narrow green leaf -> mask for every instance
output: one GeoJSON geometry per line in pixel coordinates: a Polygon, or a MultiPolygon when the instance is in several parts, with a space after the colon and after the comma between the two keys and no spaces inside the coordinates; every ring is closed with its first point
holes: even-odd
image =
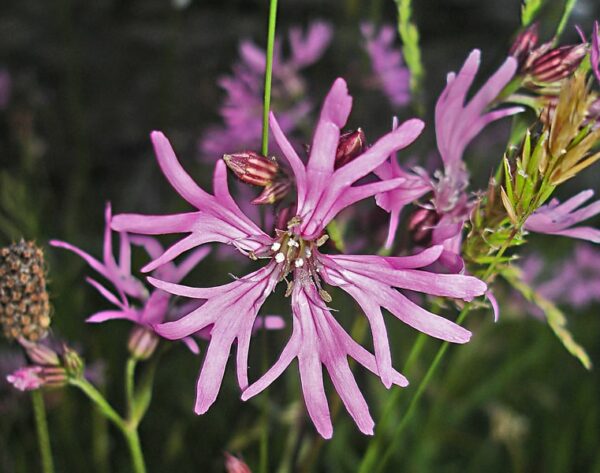
{"type": "Polygon", "coordinates": [[[522,4],[521,13],[521,22],[523,26],[527,26],[532,23],[536,16],[539,10],[543,3],[543,0],[524,0],[522,4]]]}

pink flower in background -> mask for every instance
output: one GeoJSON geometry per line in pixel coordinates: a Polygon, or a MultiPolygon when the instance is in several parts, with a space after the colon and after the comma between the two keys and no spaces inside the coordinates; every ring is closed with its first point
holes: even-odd
{"type": "Polygon", "coordinates": [[[361,26],[361,31],[365,41],[364,47],[370,58],[375,80],[379,87],[386,96],[390,102],[394,107],[405,105],[410,101],[410,92],[409,88],[410,74],[408,70],[403,64],[402,53],[398,49],[394,48],[394,41],[396,37],[396,31],[394,27],[388,25],[381,27],[377,33],[374,24],[366,23],[361,26]]]}
{"type": "Polygon", "coordinates": [[[528,283],[534,287],[539,294],[552,301],[559,304],[567,304],[576,308],[582,308],[592,303],[600,301],[600,252],[589,245],[579,244],[575,249],[574,255],[552,267],[544,267],[543,261],[538,257],[532,256],[527,259],[523,267],[523,273],[528,283]],[[545,277],[548,273],[550,277],[545,277]]]}
{"type": "MultiPolygon", "coordinates": [[[[118,308],[102,311],[89,316],[86,321],[93,323],[100,323],[108,320],[121,319],[129,320],[153,331],[154,325],[170,318],[178,310],[170,306],[171,295],[163,291],[155,290],[149,293],[143,284],[131,274],[131,243],[143,246],[151,258],[156,258],[165,252],[162,247],[156,240],[149,237],[135,236],[131,237],[124,232],[120,233],[119,265],[113,256],[111,224],[111,206],[107,204],[105,214],[105,227],[104,240],[103,263],[82,250],[68,243],[56,240],[51,240],[50,245],[70,250],[81,257],[97,272],[111,282],[118,294],[118,298],[101,284],[91,278],[87,278],[88,282],[99,291],[102,296],[118,308]],[[128,296],[136,300],[138,305],[130,305],[128,296]]],[[[210,252],[210,248],[203,248],[194,252],[177,267],[170,263],[164,265],[154,273],[163,280],[174,282],[179,282],[210,252]]],[[[193,353],[198,353],[198,346],[192,338],[186,338],[184,341],[193,353]]]]}
{"type": "MultiPolygon", "coordinates": [[[[507,58],[503,64],[467,102],[467,95],[479,68],[481,55],[479,50],[473,50],[458,73],[450,73],[447,77],[447,84],[437,101],[435,111],[435,126],[437,147],[443,163],[443,172],[436,172],[433,179],[429,179],[429,188],[433,193],[431,204],[423,206],[435,213],[435,223],[431,224],[430,245],[443,245],[444,251],[440,261],[453,271],[462,271],[463,265],[460,255],[460,249],[462,238],[461,232],[472,206],[470,198],[466,190],[469,178],[463,158],[464,151],[471,141],[491,122],[522,111],[522,107],[512,107],[489,111],[498,95],[514,76],[518,64],[514,58],[507,58]]],[[[401,185],[397,190],[393,190],[377,197],[378,204],[391,213],[390,230],[386,246],[391,247],[398,222],[398,216],[407,198],[401,185]]],[[[420,171],[412,176],[416,196],[426,194],[427,180],[420,171]]],[[[409,174],[396,163],[385,171],[387,176],[401,177],[409,174]]],[[[397,159],[393,155],[392,162],[397,159]]]]}
{"type": "Polygon", "coordinates": [[[565,236],[573,238],[585,240],[595,243],[600,243],[600,229],[588,226],[574,226],[596,215],[600,214],[600,200],[594,202],[584,207],[581,207],[584,203],[593,197],[594,193],[591,189],[581,192],[568,200],[561,204],[557,199],[552,199],[549,204],[541,206],[526,220],[524,228],[531,232],[565,236]]]}
{"type": "Polygon", "coordinates": [[[486,285],[473,277],[430,273],[421,269],[439,258],[442,248],[437,246],[415,256],[389,258],[364,255],[328,255],[321,253],[320,248],[327,238],[324,228],[341,210],[359,201],[398,186],[404,179],[394,179],[355,186],[356,182],[381,165],[389,155],[413,142],[424,127],[420,120],[409,120],[377,141],[367,150],[350,162],[335,170],[335,159],[341,128],[346,124],[352,104],[345,82],[338,78],[325,99],[307,163],[302,161],[284,134],[277,120],[271,115],[272,133],[296,177],[297,207],[285,230],[278,231],[272,238],[247,219],[229,194],[225,164],[220,160],[215,167],[214,195],[210,195],[196,185],[181,167],[169,143],[161,132],[152,132],[152,138],[159,163],[166,177],[179,193],[197,208],[196,212],[171,216],[117,215],[113,220],[113,229],[140,233],[191,233],[176,249],[155,260],[147,269],[153,269],[192,247],[213,241],[234,245],[251,258],[267,262],[262,268],[222,286],[207,288],[194,288],[150,278],[150,282],[160,289],[179,295],[205,301],[200,307],[176,321],[159,324],[155,329],[165,338],[180,339],[211,326],[211,339],[197,385],[196,414],[205,413],[216,400],[233,343],[237,340],[237,376],[244,400],[256,395],[281,375],[294,358],[298,360],[302,388],[308,412],[320,434],[329,439],[333,430],[323,384],[322,365],[326,368],[348,411],[363,433],[373,434],[373,423],[366,402],[348,366],[348,355],[380,377],[387,388],[393,383],[406,387],[407,380],[392,368],[390,349],[381,308],[386,308],[396,317],[420,331],[445,340],[461,343],[469,341],[469,331],[416,305],[396,289],[404,289],[469,300],[485,292],[486,285]],[[262,305],[278,284],[285,279],[291,300],[293,331],[277,362],[257,381],[250,385],[248,373],[248,354],[254,322],[262,305]],[[339,287],[353,297],[363,309],[371,326],[375,351],[373,355],[355,342],[339,324],[327,304],[333,301],[324,284],[339,287]]]}
{"type": "MultiPolygon", "coordinates": [[[[264,76],[266,56],[263,50],[250,41],[243,41],[240,45],[240,61],[233,66],[234,75],[220,78],[219,83],[226,93],[226,98],[220,112],[224,125],[208,129],[200,141],[200,148],[204,160],[213,163],[224,154],[251,149],[259,149],[261,143],[264,76]]],[[[300,71],[313,64],[321,58],[332,37],[332,27],[324,22],[317,21],[310,24],[305,34],[300,28],[291,28],[289,34],[290,53],[288,58],[284,60],[280,38],[276,44],[273,61],[272,107],[279,113],[282,126],[287,133],[293,132],[313,108],[306,96],[306,85],[300,71]]]]}

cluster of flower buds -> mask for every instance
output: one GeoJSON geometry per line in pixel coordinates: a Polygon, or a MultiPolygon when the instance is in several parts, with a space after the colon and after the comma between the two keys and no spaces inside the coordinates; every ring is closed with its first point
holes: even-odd
{"type": "Polygon", "coordinates": [[[571,75],[579,66],[588,52],[588,45],[585,43],[555,47],[552,47],[552,42],[547,42],[537,46],[539,37],[538,30],[538,25],[534,23],[518,35],[510,49],[509,54],[517,59],[519,63],[519,72],[526,77],[525,85],[537,86],[555,83],[571,75]]]}
{"type": "Polygon", "coordinates": [[[83,361],[76,351],[64,344],[57,350],[48,344],[31,342],[21,338],[19,342],[25,350],[28,358],[32,364],[18,369],[7,377],[7,381],[17,389],[23,391],[29,391],[38,389],[42,387],[57,388],[65,386],[70,378],[77,378],[83,375],[84,366],[83,361]]]}
{"type": "MultiPolygon", "coordinates": [[[[273,204],[285,198],[291,190],[293,182],[289,174],[278,163],[275,157],[269,158],[253,151],[245,151],[241,152],[223,155],[223,160],[238,179],[245,183],[264,188],[259,196],[252,200],[252,204],[263,205],[273,204]]],[[[347,132],[340,136],[335,158],[335,170],[350,162],[361,154],[366,148],[366,136],[360,127],[356,130],[347,132]]],[[[310,151],[309,146],[306,151],[310,151]]]]}
{"type": "Polygon", "coordinates": [[[14,339],[24,338],[31,341],[36,341],[44,338],[47,334],[50,323],[50,307],[44,271],[44,259],[42,250],[33,243],[22,240],[20,242],[0,249],[0,322],[5,338],[14,339]]]}

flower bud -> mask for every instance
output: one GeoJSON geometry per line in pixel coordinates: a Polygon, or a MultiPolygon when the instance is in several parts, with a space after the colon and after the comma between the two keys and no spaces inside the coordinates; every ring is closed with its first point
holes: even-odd
{"type": "Polygon", "coordinates": [[[282,178],[266,186],[259,196],[254,199],[251,203],[257,205],[272,204],[284,198],[289,192],[291,188],[291,181],[287,178],[282,178]]]}
{"type": "Polygon", "coordinates": [[[409,218],[408,228],[411,235],[412,239],[416,244],[425,246],[429,244],[432,236],[433,228],[439,221],[439,215],[434,210],[423,208],[419,208],[409,218]]]}
{"type": "Polygon", "coordinates": [[[226,452],[225,453],[225,468],[227,473],[252,473],[250,469],[247,464],[246,464],[241,460],[234,456],[226,452]]]}
{"type": "Polygon", "coordinates": [[[223,155],[223,159],[231,171],[242,181],[246,183],[258,186],[267,186],[272,182],[278,173],[279,169],[277,162],[253,151],[239,152],[241,153],[227,154],[223,155]]]}
{"type": "Polygon", "coordinates": [[[55,350],[41,343],[30,342],[22,338],[18,340],[25,350],[29,359],[37,365],[48,366],[60,366],[60,361],[59,356],[55,350]]]}
{"type": "Polygon", "coordinates": [[[146,360],[152,356],[159,342],[159,337],[151,330],[141,325],[137,325],[131,330],[128,343],[128,349],[131,355],[139,361],[146,360]]]}
{"type": "Polygon", "coordinates": [[[288,229],[288,223],[295,215],[296,208],[297,204],[294,203],[281,209],[278,212],[275,219],[274,228],[280,230],[284,230],[284,231],[288,229]]]}
{"type": "Polygon", "coordinates": [[[529,55],[537,44],[539,32],[538,23],[536,22],[531,25],[520,33],[516,38],[509,51],[509,55],[514,57],[518,62],[521,67],[524,64],[529,55]]]}
{"type": "Polygon", "coordinates": [[[336,152],[334,168],[337,169],[343,166],[362,154],[366,146],[366,140],[365,135],[361,128],[358,128],[357,130],[345,133],[340,136],[336,152]]]}
{"type": "Polygon", "coordinates": [[[74,350],[66,345],[63,345],[63,365],[65,369],[68,376],[75,378],[80,378],[83,374],[84,366],[84,362],[80,355],[74,350]]]}
{"type": "Polygon", "coordinates": [[[6,377],[6,380],[15,388],[21,391],[30,391],[38,389],[44,385],[44,380],[40,375],[42,371],[42,368],[38,366],[26,366],[19,369],[6,377]]]}
{"type": "Polygon", "coordinates": [[[40,373],[40,377],[43,381],[43,386],[51,388],[57,388],[66,386],[68,382],[68,375],[67,370],[63,367],[43,367],[40,373]]]}
{"type": "Polygon", "coordinates": [[[570,75],[577,69],[587,53],[587,44],[573,45],[563,46],[551,49],[537,58],[528,66],[526,71],[532,78],[535,82],[549,83],[556,82],[570,75]]]}

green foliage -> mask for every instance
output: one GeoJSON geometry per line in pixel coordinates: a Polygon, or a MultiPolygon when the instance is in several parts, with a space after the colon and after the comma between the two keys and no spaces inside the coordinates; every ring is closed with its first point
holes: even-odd
{"type": "Polygon", "coordinates": [[[523,0],[521,11],[521,24],[525,27],[531,24],[535,19],[540,9],[543,4],[543,0],[523,0]]]}
{"type": "Polygon", "coordinates": [[[411,0],[395,0],[398,13],[398,31],[403,43],[403,55],[411,74],[410,83],[412,93],[418,96],[424,76],[424,71],[419,43],[419,33],[416,25],[411,21],[412,11],[411,0]]]}
{"type": "Polygon", "coordinates": [[[566,0],[565,3],[564,9],[555,34],[555,40],[556,42],[564,30],[572,12],[576,4],[577,0],[566,0]]]}
{"type": "Polygon", "coordinates": [[[592,368],[592,363],[585,349],[579,344],[575,340],[573,336],[567,327],[567,318],[557,306],[537,292],[531,287],[523,281],[522,276],[518,268],[513,267],[505,269],[502,273],[502,277],[506,280],[530,302],[539,307],[544,313],[549,326],[568,352],[579,360],[584,367],[589,370],[592,368]]]}

